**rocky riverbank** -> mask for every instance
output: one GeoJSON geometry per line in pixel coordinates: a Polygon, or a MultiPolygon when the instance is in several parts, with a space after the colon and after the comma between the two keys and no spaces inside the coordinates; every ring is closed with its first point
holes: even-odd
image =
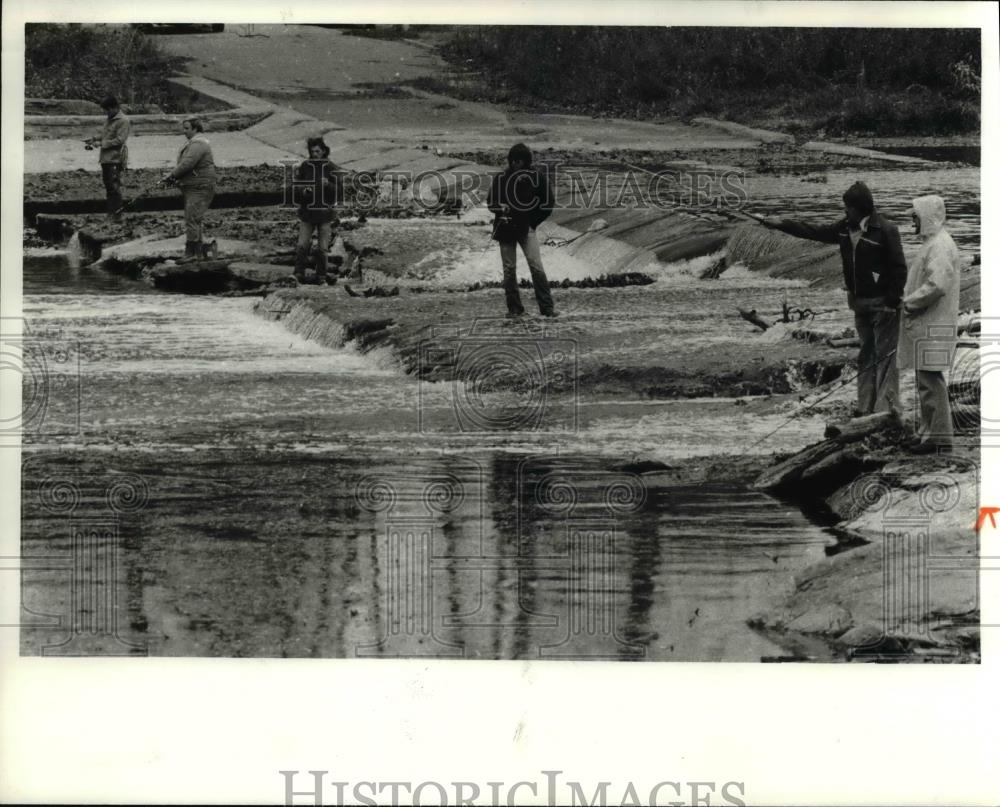
{"type": "Polygon", "coordinates": [[[979,470],[978,416],[972,429],[968,421],[954,453],[916,458],[900,447],[903,430],[879,432],[855,443],[836,438],[813,445],[762,473],[755,487],[816,504],[840,519],[834,528],[842,540],[833,553],[796,575],[794,588],[780,606],[751,618],[750,624],[797,654],[864,661],[979,661],[978,537],[975,526],[978,512],[979,470]]]}

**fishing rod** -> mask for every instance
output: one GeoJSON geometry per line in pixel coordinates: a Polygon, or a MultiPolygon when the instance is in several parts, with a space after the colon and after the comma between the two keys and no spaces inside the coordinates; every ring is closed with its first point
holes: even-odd
{"type": "Polygon", "coordinates": [[[148,186],[142,190],[134,197],[128,201],[124,202],[114,211],[114,215],[120,215],[141,200],[146,198],[162,184],[162,180],[157,180],[156,182],[148,186]]]}
{"type": "MultiPolygon", "coordinates": [[[[713,224],[717,222],[700,213],[709,212],[733,219],[745,218],[763,224],[764,217],[744,211],[735,212],[722,209],[719,205],[707,208],[698,206],[674,205],[674,209],[682,211],[699,219],[713,224]]],[[[599,231],[605,227],[597,228],[591,228],[568,239],[549,239],[545,242],[547,246],[552,246],[556,248],[562,248],[589,234],[599,231]]]]}
{"type": "Polygon", "coordinates": [[[807,406],[799,409],[777,427],[767,434],[744,449],[748,451],[768,439],[790,423],[794,419],[813,408],[834,393],[853,381],[863,373],[874,368],[882,362],[892,358],[897,353],[898,347],[882,357],[877,358],[870,364],[860,369],[853,375],[846,379],[840,379],[840,384],[807,406]]]}
{"type": "MultiPolygon", "coordinates": [[[[761,224],[765,224],[765,217],[760,215],[739,209],[731,210],[724,208],[719,197],[714,197],[707,206],[674,204],[673,208],[687,213],[706,222],[715,223],[714,221],[701,214],[707,212],[733,219],[745,219],[761,224]]],[[[662,176],[662,174],[630,163],[624,160],[610,161],[599,160],[595,162],[610,165],[623,165],[627,168],[656,177],[662,176]]],[[[547,245],[562,248],[588,234],[589,230],[573,237],[559,242],[547,243],[547,245]]]]}

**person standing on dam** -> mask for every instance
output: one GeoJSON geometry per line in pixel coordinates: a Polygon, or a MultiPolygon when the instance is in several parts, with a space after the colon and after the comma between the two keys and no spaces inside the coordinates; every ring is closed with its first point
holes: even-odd
{"type": "Polygon", "coordinates": [[[101,135],[84,141],[88,149],[99,147],[99,161],[106,194],[108,215],[114,223],[122,222],[122,215],[120,211],[123,201],[121,189],[122,176],[127,166],[127,141],[131,132],[130,122],[121,110],[117,99],[113,96],[107,96],[100,104],[107,118],[101,135]]]}
{"type": "Polygon", "coordinates": [[[819,225],[778,217],[768,217],[762,220],[764,226],[801,238],[839,245],[848,304],[853,313],[859,341],[856,417],[884,411],[900,416],[898,367],[896,357],[900,325],[899,310],[907,277],[907,269],[898,228],[876,210],[872,194],[866,184],[858,180],[843,194],[844,216],[831,224],[819,225]]]}
{"type": "Polygon", "coordinates": [[[317,244],[314,254],[315,261],[316,283],[323,284],[327,282],[328,264],[328,253],[338,220],[334,207],[343,203],[344,191],[343,170],[329,160],[330,149],[321,136],[307,139],[308,158],[296,168],[286,188],[286,197],[298,204],[297,216],[299,220],[294,275],[301,282],[305,281],[310,249],[315,231],[317,244]]]}
{"type": "Polygon", "coordinates": [[[205,256],[206,249],[203,243],[203,220],[215,195],[216,171],[210,142],[204,135],[204,126],[200,119],[193,117],[182,121],[182,129],[186,141],[179,151],[175,168],[159,180],[161,184],[173,183],[179,187],[183,195],[186,238],[184,261],[196,260],[205,256]]]}
{"type": "Polygon", "coordinates": [[[551,317],[556,316],[547,278],[542,264],[536,228],[550,216],[554,205],[552,194],[544,175],[532,166],[532,153],[526,145],[518,143],[508,151],[508,168],[493,178],[486,205],[495,218],[492,237],[499,242],[508,319],[524,315],[516,277],[516,252],[519,245],[527,261],[537,302],[541,315],[551,317]]]}
{"type": "Polygon", "coordinates": [[[923,243],[907,281],[902,302],[903,313],[899,352],[899,367],[915,368],[920,417],[918,435],[909,446],[917,454],[951,451],[953,440],[953,426],[945,374],[951,367],[957,340],[961,263],[958,247],[945,228],[946,210],[944,201],[940,196],[931,195],[915,198],[911,214],[915,229],[923,243]]]}

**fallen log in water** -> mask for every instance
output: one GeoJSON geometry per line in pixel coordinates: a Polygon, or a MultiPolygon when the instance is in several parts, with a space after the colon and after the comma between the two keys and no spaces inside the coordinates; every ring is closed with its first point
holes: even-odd
{"type": "Polygon", "coordinates": [[[812,495],[820,496],[854,480],[867,469],[876,469],[883,465],[884,461],[869,456],[860,444],[852,443],[836,451],[811,465],[802,472],[799,482],[801,487],[810,491],[812,495]]]}
{"type": "Polygon", "coordinates": [[[760,490],[772,490],[777,491],[789,487],[800,480],[804,471],[834,453],[840,451],[841,447],[836,441],[823,441],[800,451],[778,464],[765,470],[753,483],[753,488],[760,490]]]}
{"type": "Polygon", "coordinates": [[[227,266],[237,287],[243,289],[252,289],[275,284],[294,287],[297,283],[291,273],[286,266],[250,261],[234,261],[227,266]]]}
{"type": "Polygon", "coordinates": [[[181,264],[161,263],[142,269],[141,276],[148,284],[160,290],[196,294],[213,294],[282,286],[294,287],[298,284],[287,267],[256,262],[224,258],[213,260],[193,261],[181,264]]]}
{"type": "Polygon", "coordinates": [[[150,285],[160,290],[195,294],[212,294],[232,290],[232,275],[228,267],[232,259],[217,260],[195,261],[183,264],[169,263],[161,263],[145,268],[141,271],[141,277],[150,285]]]}
{"type": "Polygon", "coordinates": [[[832,423],[827,425],[824,436],[829,439],[837,438],[841,443],[857,440],[867,435],[893,425],[898,422],[894,414],[884,412],[854,418],[844,423],[832,423]]]}
{"type": "Polygon", "coordinates": [[[849,337],[845,338],[828,338],[825,342],[831,347],[838,348],[857,347],[861,346],[859,338],[853,337],[849,337]]]}
{"type": "Polygon", "coordinates": [[[737,308],[740,316],[747,321],[764,330],[766,330],[770,327],[769,324],[759,317],[755,309],[748,311],[742,308],[737,308]]]}

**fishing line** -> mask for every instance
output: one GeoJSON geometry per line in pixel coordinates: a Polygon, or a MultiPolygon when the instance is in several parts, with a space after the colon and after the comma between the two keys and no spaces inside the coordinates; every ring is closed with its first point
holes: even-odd
{"type": "Polygon", "coordinates": [[[892,358],[897,352],[898,348],[877,359],[869,365],[860,369],[853,375],[846,379],[838,379],[840,383],[825,394],[807,406],[798,409],[788,418],[777,427],[761,438],[748,446],[745,450],[748,451],[768,439],[786,426],[793,420],[808,411],[839,390],[856,379],[863,373],[876,367],[884,361],[892,358]]]}

